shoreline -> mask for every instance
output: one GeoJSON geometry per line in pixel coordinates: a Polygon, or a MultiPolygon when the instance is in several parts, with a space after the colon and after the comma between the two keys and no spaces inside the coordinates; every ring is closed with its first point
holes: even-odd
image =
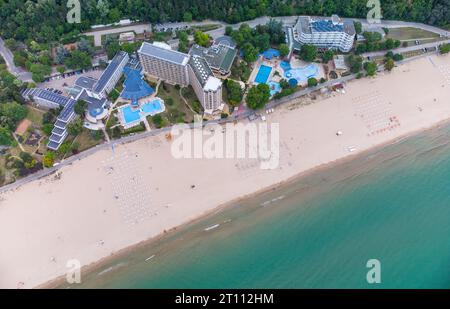
{"type": "MultiPolygon", "coordinates": [[[[205,213],[193,219],[176,226],[153,237],[128,246],[117,251],[111,253],[111,255],[103,258],[88,265],[84,265],[81,270],[82,274],[90,273],[96,271],[115,260],[121,258],[142,248],[154,244],[159,241],[163,240],[163,238],[197,223],[204,221],[210,217],[233,207],[244,207],[242,206],[237,206],[238,203],[274,191],[279,190],[316,173],[325,171],[344,164],[356,159],[360,159],[369,155],[374,152],[380,151],[387,147],[401,142],[407,139],[442,127],[450,124],[450,117],[426,128],[422,128],[391,140],[379,145],[374,146],[359,153],[349,155],[331,162],[325,163],[302,172],[278,183],[249,194],[245,196],[238,197],[209,210],[205,213]]],[[[50,280],[35,287],[35,289],[47,289],[60,287],[63,283],[65,275],[50,280]]]]}
{"type": "MultiPolygon", "coordinates": [[[[8,224],[14,237],[5,240],[6,249],[14,248],[14,243],[33,237],[47,240],[46,248],[41,249],[41,260],[35,263],[49,270],[46,276],[54,278],[28,287],[41,288],[56,287],[65,275],[50,276],[56,272],[64,273],[64,263],[53,265],[48,263],[48,254],[63,249],[62,257],[71,256],[76,248],[85,253],[91,249],[90,262],[83,263],[82,273],[89,272],[125,254],[158,241],[165,236],[208,217],[242,201],[280,188],[316,172],[347,162],[415,135],[447,124],[450,120],[450,108],[439,102],[448,100],[450,93],[447,89],[441,91],[442,76],[429,80],[427,85],[439,99],[425,108],[423,114],[417,114],[415,102],[398,99],[400,117],[406,122],[402,132],[388,132],[382,136],[366,137],[366,126],[357,115],[348,97],[366,91],[371,91],[374,83],[383,89],[392,79],[408,73],[412,70],[430,69],[427,58],[396,67],[395,72],[369,80],[354,81],[347,86],[356,93],[338,94],[301,107],[295,107],[295,101],[279,108],[271,117],[287,128],[283,133],[284,156],[279,170],[273,172],[270,182],[264,173],[258,170],[241,171],[233,169],[233,162],[227,162],[219,166],[214,160],[191,161],[192,166],[186,167],[183,162],[167,162],[167,142],[160,135],[118,146],[126,155],[132,150],[137,156],[131,160],[142,170],[148,169],[144,174],[144,185],[157,186],[149,188],[154,198],[153,203],[163,217],[152,224],[150,219],[132,229],[124,225],[119,215],[111,212],[118,212],[109,187],[96,189],[88,186],[99,186],[98,181],[105,183],[109,178],[103,174],[98,162],[107,157],[108,150],[101,150],[85,158],[75,161],[62,169],[62,179],[52,180],[52,175],[22,186],[1,196],[0,211],[8,211],[6,218],[11,219],[24,215],[31,210],[21,204],[40,198],[48,198],[48,205],[39,205],[34,214],[39,220],[35,228],[44,227],[53,221],[55,228],[33,234],[35,220],[28,221],[15,232],[15,226],[8,224]],[[98,195],[94,205],[88,198],[74,194],[75,201],[70,201],[70,186],[79,186],[80,177],[84,180],[86,173],[96,179],[86,179],[86,188],[98,195]],[[232,191],[227,191],[218,184],[209,189],[209,177],[223,172],[226,184],[238,186],[232,191]],[[66,215],[59,214],[57,196],[69,198],[65,210],[71,211],[66,215]],[[197,189],[183,187],[190,183],[193,172],[198,173],[201,180],[194,177],[197,189]],[[84,219],[82,227],[90,231],[80,231],[78,226],[70,226],[71,220],[84,219]],[[173,205],[162,211],[168,196],[175,205],[175,212],[171,213],[173,205]],[[344,136],[334,137],[335,125],[343,128],[344,136]],[[97,239],[107,239],[109,248],[99,248],[97,239]],[[149,153],[160,166],[156,166],[144,159],[149,153]],[[356,145],[358,149],[354,154],[346,150],[344,146],[356,145]],[[318,127],[314,118],[322,115],[323,126],[318,127]],[[176,185],[172,183],[171,172],[180,177],[176,185]],[[64,235],[59,235],[57,240],[46,239],[55,236],[59,228],[64,235]],[[308,132],[321,129],[310,140],[308,132]],[[210,191],[224,190],[210,197],[210,191]],[[33,192],[33,196],[25,197],[27,190],[33,192]],[[184,197],[170,196],[173,191],[184,197]],[[159,178],[151,178],[150,173],[156,173],[159,178]],[[65,244],[66,238],[70,243],[70,249],[65,244]],[[106,216],[100,213],[105,206],[106,216]],[[80,204],[90,208],[81,209],[80,204]],[[326,123],[330,119],[337,123],[326,123]],[[420,122],[414,121],[419,115],[420,122]],[[6,195],[6,205],[2,204],[6,195]]],[[[24,251],[15,250],[16,257],[0,257],[0,263],[13,267],[22,263],[16,259],[34,248],[28,248],[24,251]]],[[[450,63],[450,57],[442,57],[439,61],[450,63]]],[[[9,228],[6,220],[3,235],[9,228]]],[[[411,100],[418,99],[416,94],[411,96],[411,100]]],[[[77,189],[82,195],[84,187],[77,189]]],[[[12,277],[7,287],[12,287],[12,277]]],[[[0,286],[7,284],[0,281],[0,286]]],[[[392,103],[386,101],[387,106],[392,103]]],[[[399,92],[394,90],[393,95],[399,92]]]]}

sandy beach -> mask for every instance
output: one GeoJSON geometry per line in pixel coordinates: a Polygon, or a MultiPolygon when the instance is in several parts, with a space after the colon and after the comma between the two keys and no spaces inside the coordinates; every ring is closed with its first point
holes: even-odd
{"type": "Polygon", "coordinates": [[[278,108],[275,112],[266,116],[268,123],[279,123],[280,137],[280,164],[275,170],[263,170],[256,159],[175,159],[171,153],[171,142],[162,135],[143,139],[129,144],[118,145],[113,149],[101,150],[62,169],[57,173],[0,194],[0,288],[33,288],[66,273],[66,261],[77,259],[84,265],[88,265],[130,246],[149,239],[208,213],[229,202],[282,183],[306,171],[362,152],[420,130],[428,129],[450,118],[450,55],[426,57],[400,65],[390,73],[380,73],[376,78],[365,78],[347,83],[344,94],[335,92],[329,97],[304,106],[301,99],[278,108]]]}

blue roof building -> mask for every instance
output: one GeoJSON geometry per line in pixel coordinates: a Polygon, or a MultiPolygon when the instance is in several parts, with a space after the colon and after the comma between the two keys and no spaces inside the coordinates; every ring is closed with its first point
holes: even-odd
{"type": "Polygon", "coordinates": [[[124,73],[126,78],[124,82],[124,88],[120,96],[124,99],[132,101],[132,105],[137,105],[139,99],[145,97],[149,96],[156,91],[146,83],[143,79],[142,74],[140,70],[133,69],[129,67],[124,67],[124,73]]]}

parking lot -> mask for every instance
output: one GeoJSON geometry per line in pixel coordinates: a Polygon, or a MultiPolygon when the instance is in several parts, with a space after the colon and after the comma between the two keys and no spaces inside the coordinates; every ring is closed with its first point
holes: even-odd
{"type": "Polygon", "coordinates": [[[75,84],[76,79],[82,76],[90,77],[98,79],[101,75],[104,70],[98,68],[96,69],[90,70],[82,72],[80,71],[72,73],[68,73],[55,77],[48,81],[38,84],[39,88],[50,88],[51,91],[56,90],[56,93],[62,92],[59,94],[66,94],[65,87],[71,87],[75,84]]]}

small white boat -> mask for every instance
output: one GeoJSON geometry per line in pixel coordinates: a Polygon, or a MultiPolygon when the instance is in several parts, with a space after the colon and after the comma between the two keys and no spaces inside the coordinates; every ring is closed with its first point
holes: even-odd
{"type": "Polygon", "coordinates": [[[155,256],[156,255],[151,255],[151,256],[145,259],[145,261],[148,261],[154,258],[155,256]]]}
{"type": "Polygon", "coordinates": [[[220,224],[217,224],[210,226],[204,229],[204,231],[209,231],[216,228],[220,226],[220,224]]]}

